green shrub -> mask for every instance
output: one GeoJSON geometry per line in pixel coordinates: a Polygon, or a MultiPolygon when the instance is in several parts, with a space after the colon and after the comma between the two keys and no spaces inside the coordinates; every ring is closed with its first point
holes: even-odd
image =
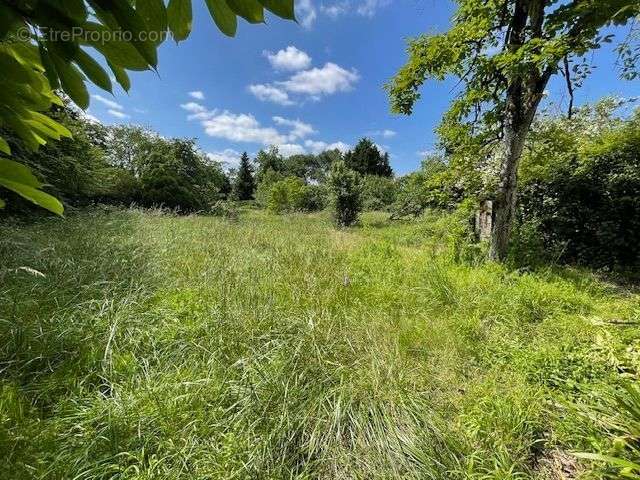
{"type": "Polygon", "coordinates": [[[284,179],[284,175],[271,169],[268,169],[262,173],[256,188],[255,197],[256,203],[263,208],[267,208],[273,185],[278,182],[284,179]]]}
{"type": "Polygon", "coordinates": [[[612,122],[588,137],[584,132],[571,133],[569,141],[562,145],[557,144],[558,129],[567,131],[565,124],[549,126],[538,136],[539,152],[534,151],[525,166],[525,175],[520,194],[519,221],[515,244],[521,246],[537,235],[543,251],[547,253],[545,260],[553,260],[552,255],[564,262],[611,268],[640,267],[640,246],[637,240],[640,235],[640,165],[640,113],[625,122],[612,122]],[[553,148],[545,148],[545,142],[552,144],[553,148]]]}
{"type": "Polygon", "coordinates": [[[373,175],[368,175],[363,178],[363,197],[362,201],[364,210],[388,210],[395,200],[397,191],[397,185],[395,180],[391,178],[373,175]]]}
{"type": "Polygon", "coordinates": [[[343,161],[338,161],[332,165],[328,182],[330,193],[334,220],[337,226],[344,227],[354,224],[358,219],[359,214],[362,208],[362,202],[361,193],[362,189],[361,178],[358,173],[348,169],[343,161]]]}
{"type": "Polygon", "coordinates": [[[296,177],[288,177],[274,183],[271,187],[268,195],[267,208],[274,213],[283,213],[297,211],[301,210],[301,206],[303,203],[305,186],[303,181],[296,177]]]}
{"type": "Polygon", "coordinates": [[[440,156],[429,156],[424,160],[419,170],[398,179],[397,190],[393,204],[390,209],[392,213],[392,218],[397,219],[407,217],[419,217],[427,208],[435,208],[451,210],[463,199],[462,193],[456,184],[455,173],[440,156]]]}
{"type": "Polygon", "coordinates": [[[327,196],[327,191],[325,187],[321,185],[305,185],[303,189],[298,207],[301,211],[310,212],[323,210],[327,205],[328,201],[327,196]]]}

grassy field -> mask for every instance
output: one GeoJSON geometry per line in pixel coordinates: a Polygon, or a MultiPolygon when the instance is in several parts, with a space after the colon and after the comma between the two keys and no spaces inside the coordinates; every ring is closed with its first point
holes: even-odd
{"type": "Polygon", "coordinates": [[[570,454],[574,451],[606,451],[610,443],[608,428],[598,411],[611,403],[610,393],[640,368],[640,296],[581,271],[570,269],[519,272],[495,265],[454,262],[452,219],[433,215],[412,223],[389,223],[382,214],[367,214],[359,227],[337,232],[325,216],[272,216],[258,211],[244,211],[238,220],[132,211],[96,211],[27,225],[3,224],[0,256],[0,478],[93,479],[425,479],[466,478],[489,479],[598,477],[570,454]]]}

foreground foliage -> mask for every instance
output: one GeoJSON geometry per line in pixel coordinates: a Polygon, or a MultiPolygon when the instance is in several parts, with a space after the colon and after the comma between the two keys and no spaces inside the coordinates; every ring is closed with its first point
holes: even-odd
{"type": "Polygon", "coordinates": [[[387,223],[385,215],[364,214],[359,227],[336,231],[324,215],[275,216],[247,210],[237,219],[170,215],[155,211],[95,211],[61,220],[51,219],[29,225],[4,222],[0,251],[0,369],[0,478],[160,479],[225,478],[394,478],[415,479],[560,478],[560,474],[600,478],[600,463],[573,457],[571,451],[610,453],[609,428],[595,406],[615,408],[611,395],[640,370],[640,298],[624,288],[599,280],[588,272],[568,269],[520,273],[495,265],[457,263],[456,218],[432,213],[413,223],[387,223]]]}
{"type": "MultiPolygon", "coordinates": [[[[170,34],[176,42],[186,39],[192,30],[192,0],[171,0],[165,5],[165,0],[139,0],[134,3],[124,0],[93,0],[57,1],[53,0],[19,1],[1,0],[0,8],[0,128],[7,128],[20,138],[26,147],[33,151],[50,141],[70,136],[69,130],[46,114],[54,106],[63,104],[56,91],[61,90],[83,109],[88,108],[90,99],[86,84],[89,81],[105,91],[112,92],[111,74],[126,92],[131,85],[127,71],[156,70],[158,63],[157,48],[170,34]],[[109,68],[109,74],[93,56],[96,51],[109,68]]],[[[238,16],[251,23],[264,23],[266,10],[286,19],[295,19],[293,0],[206,0],[206,4],[218,29],[228,36],[235,36],[238,16]]],[[[62,214],[62,203],[41,190],[42,186],[24,166],[17,165],[0,157],[0,185],[57,214],[62,214]]],[[[11,155],[12,151],[4,136],[0,134],[0,155],[11,155]]]]}

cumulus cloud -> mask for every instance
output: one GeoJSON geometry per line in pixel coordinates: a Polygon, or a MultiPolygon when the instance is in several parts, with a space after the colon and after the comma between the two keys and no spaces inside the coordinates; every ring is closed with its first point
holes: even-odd
{"type": "Polygon", "coordinates": [[[295,71],[288,79],[266,84],[253,84],[248,86],[248,91],[261,101],[270,102],[285,106],[296,105],[306,98],[317,102],[324,96],[351,90],[360,77],[355,69],[348,70],[332,62],[328,62],[322,67],[309,68],[311,64],[311,58],[305,53],[290,45],[285,50],[281,50],[274,54],[268,51],[263,52],[275,69],[295,71]]]}
{"type": "Polygon", "coordinates": [[[227,111],[213,114],[207,119],[201,122],[206,134],[213,137],[226,139],[231,141],[240,142],[248,142],[259,143],[265,145],[271,145],[287,143],[288,137],[279,133],[275,128],[261,126],[254,116],[249,114],[237,114],[227,111]]]}
{"type": "Polygon", "coordinates": [[[257,98],[262,101],[266,101],[285,106],[293,105],[295,102],[291,100],[287,92],[280,88],[269,84],[255,84],[253,85],[249,85],[248,90],[257,98]]]}
{"type": "Polygon", "coordinates": [[[284,143],[286,144],[280,144],[276,145],[280,154],[284,157],[288,157],[294,155],[303,154],[307,152],[304,147],[298,144],[284,143]]]}
{"type": "Polygon", "coordinates": [[[109,109],[108,112],[111,115],[120,119],[125,119],[130,118],[130,115],[127,114],[119,110],[111,109],[109,109]]]}
{"type": "Polygon", "coordinates": [[[333,63],[328,62],[321,68],[314,68],[298,72],[285,81],[276,82],[290,92],[308,95],[317,98],[323,95],[329,95],[339,92],[349,91],[359,79],[358,73],[354,70],[349,71],[333,63]]]}
{"type": "Polygon", "coordinates": [[[103,104],[112,109],[117,110],[123,110],[124,108],[122,105],[114,101],[97,94],[94,94],[90,96],[97,101],[103,104]]]}
{"type": "Polygon", "coordinates": [[[204,100],[205,98],[205,96],[203,92],[201,91],[191,91],[187,94],[191,97],[198,100],[204,100]]]}
{"type": "Polygon", "coordinates": [[[312,153],[317,154],[321,153],[328,150],[334,150],[336,149],[344,153],[348,151],[351,147],[347,144],[340,141],[332,143],[328,143],[321,141],[306,140],[305,145],[312,153]]]}
{"type": "Polygon", "coordinates": [[[241,153],[231,148],[227,148],[222,151],[207,152],[208,159],[214,162],[218,162],[227,167],[235,167],[239,165],[240,161],[241,153]]]}
{"type": "Polygon", "coordinates": [[[269,51],[263,51],[263,54],[268,60],[274,69],[279,70],[288,70],[292,71],[306,69],[311,65],[311,57],[305,52],[298,49],[294,46],[289,46],[285,49],[281,49],[276,53],[269,51]]]}
{"type": "MultiPolygon", "coordinates": [[[[209,110],[197,103],[191,102],[180,106],[185,110],[192,113],[187,117],[191,120],[198,120],[207,135],[234,142],[255,143],[265,146],[277,146],[281,154],[286,157],[293,155],[307,153],[305,147],[297,142],[309,136],[317,133],[313,126],[298,119],[290,119],[279,116],[271,117],[275,126],[264,126],[251,114],[242,113],[238,114],[230,111],[209,110]]],[[[218,161],[228,166],[238,165],[239,151],[229,148],[222,151],[207,152],[207,157],[213,161],[218,161]]],[[[333,144],[327,148],[340,148],[342,144],[333,144]]],[[[313,142],[313,148],[321,148],[313,142]]],[[[326,146],[326,143],[322,142],[322,146],[326,146]]]]}
{"type": "Polygon", "coordinates": [[[303,122],[299,120],[292,120],[288,119],[278,116],[271,117],[277,125],[289,127],[291,128],[289,135],[290,140],[300,139],[304,138],[310,135],[317,133],[312,125],[303,122]]]}
{"type": "Polygon", "coordinates": [[[186,102],[188,103],[181,104],[180,107],[187,111],[195,114],[200,113],[207,111],[207,109],[202,105],[195,102],[186,102]]]}
{"type": "Polygon", "coordinates": [[[310,28],[313,24],[317,17],[317,13],[316,9],[311,0],[300,0],[295,3],[296,17],[302,26],[306,28],[310,28]]]}
{"type": "Polygon", "coordinates": [[[377,136],[385,138],[391,138],[393,137],[398,133],[394,131],[389,129],[385,129],[383,130],[378,130],[370,132],[366,135],[373,136],[377,136]]]}

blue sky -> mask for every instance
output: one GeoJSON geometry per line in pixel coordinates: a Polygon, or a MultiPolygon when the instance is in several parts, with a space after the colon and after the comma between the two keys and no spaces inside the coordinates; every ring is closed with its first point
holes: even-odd
{"type": "MultiPolygon", "coordinates": [[[[270,16],[266,25],[250,25],[241,20],[236,37],[231,40],[216,30],[203,2],[195,1],[193,31],[189,39],[177,45],[169,40],[160,47],[159,73],[137,72],[132,74],[132,88],[129,94],[117,89],[114,96],[94,88],[89,113],[104,123],[134,123],[147,125],[167,137],[196,137],[200,147],[212,157],[232,164],[242,150],[252,154],[272,143],[278,143],[282,153],[317,152],[328,146],[346,148],[355,144],[360,137],[368,136],[390,153],[392,166],[398,174],[416,169],[424,153],[433,149],[436,141],[434,130],[453,95],[454,81],[426,84],[412,117],[390,114],[388,99],[382,87],[405,61],[406,39],[421,33],[442,31],[448,27],[453,8],[453,2],[437,0],[296,0],[298,24],[270,16]]],[[[613,94],[627,97],[640,95],[638,83],[620,81],[613,65],[616,56],[610,50],[605,49],[594,54],[595,73],[577,93],[577,104],[613,94]]],[[[562,102],[565,95],[562,79],[556,79],[549,87],[549,100],[562,102]]]]}

